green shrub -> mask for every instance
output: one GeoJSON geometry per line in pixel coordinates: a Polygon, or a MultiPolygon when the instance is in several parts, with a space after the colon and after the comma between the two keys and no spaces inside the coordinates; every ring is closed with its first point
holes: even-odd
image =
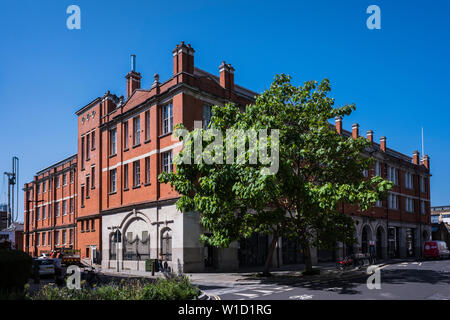
{"type": "Polygon", "coordinates": [[[18,250],[0,249],[0,299],[14,299],[22,296],[24,291],[24,286],[28,281],[31,275],[32,259],[28,254],[18,250]]]}
{"type": "Polygon", "coordinates": [[[53,285],[47,285],[42,289],[30,298],[34,300],[178,300],[197,299],[200,293],[199,289],[191,284],[188,278],[184,277],[178,277],[169,279],[158,279],[154,282],[139,280],[131,280],[90,288],[83,285],[81,289],[68,289],[67,287],[59,288],[53,285]]]}

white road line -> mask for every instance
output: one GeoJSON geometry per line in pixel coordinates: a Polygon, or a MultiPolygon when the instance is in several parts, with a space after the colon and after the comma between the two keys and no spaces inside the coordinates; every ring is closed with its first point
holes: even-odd
{"type": "Polygon", "coordinates": [[[274,291],[268,290],[252,290],[254,291],[265,294],[270,294],[274,293],[274,291]]]}
{"type": "Polygon", "coordinates": [[[254,298],[259,296],[258,294],[242,293],[234,293],[235,295],[239,295],[249,298],[254,298]]]}

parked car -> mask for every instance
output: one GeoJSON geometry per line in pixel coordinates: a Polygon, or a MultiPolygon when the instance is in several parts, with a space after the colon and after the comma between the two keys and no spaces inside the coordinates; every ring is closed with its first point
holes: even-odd
{"type": "Polygon", "coordinates": [[[36,258],[38,259],[33,259],[33,264],[32,266],[33,270],[32,274],[34,274],[34,269],[38,264],[39,266],[39,274],[40,276],[45,275],[54,275],[55,273],[55,267],[53,259],[42,259],[36,258]]]}
{"type": "Polygon", "coordinates": [[[424,244],[424,257],[427,259],[433,258],[436,259],[448,259],[450,256],[450,251],[448,250],[446,242],[442,241],[435,240],[433,241],[426,241],[424,244]]]}

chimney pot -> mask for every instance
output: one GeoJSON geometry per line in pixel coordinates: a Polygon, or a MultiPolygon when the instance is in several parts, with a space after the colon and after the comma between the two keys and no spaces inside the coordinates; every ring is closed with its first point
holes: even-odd
{"type": "Polygon", "coordinates": [[[357,139],[359,136],[359,125],[356,123],[352,125],[352,135],[354,139],[357,139]]]}
{"type": "Polygon", "coordinates": [[[380,147],[383,152],[386,152],[386,139],[388,139],[384,136],[380,138],[380,147]]]}
{"type": "Polygon", "coordinates": [[[336,116],[335,119],[335,127],[338,134],[342,134],[342,117],[340,116],[336,116]]]}
{"type": "Polygon", "coordinates": [[[419,151],[415,150],[413,153],[413,164],[417,165],[421,164],[419,163],[420,155],[419,151]]]}
{"type": "Polygon", "coordinates": [[[227,64],[224,60],[220,66],[219,65],[220,79],[220,83],[223,88],[231,90],[234,90],[234,68],[230,65],[232,64],[227,64]]]}
{"type": "Polygon", "coordinates": [[[367,133],[367,138],[372,144],[373,142],[373,132],[372,130],[368,130],[367,133]]]}
{"type": "Polygon", "coordinates": [[[425,166],[429,171],[430,167],[430,159],[428,155],[424,155],[426,156],[423,156],[421,160],[421,164],[425,166]]]}

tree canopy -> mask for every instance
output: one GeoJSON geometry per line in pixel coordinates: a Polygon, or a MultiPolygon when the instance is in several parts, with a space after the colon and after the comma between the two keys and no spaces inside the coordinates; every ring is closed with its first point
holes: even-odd
{"type": "MultiPolygon", "coordinates": [[[[310,246],[326,247],[338,241],[354,243],[354,221],[340,210],[343,203],[359,206],[362,211],[366,210],[386,194],[393,184],[378,176],[364,177],[363,172],[374,163],[370,155],[371,143],[363,137],[353,138],[338,134],[329,121],[338,117],[348,116],[356,107],[352,104],[334,108],[334,99],[328,96],[331,89],[329,80],[305,82],[303,86],[293,86],[290,75],[276,75],[274,82],[242,113],[235,104],[213,107],[211,121],[207,130],[198,128],[179,137],[184,143],[184,148],[176,158],[176,172],[171,173],[165,172],[158,177],[162,183],[170,183],[181,196],[177,203],[178,211],[199,211],[201,224],[209,232],[208,236],[202,235],[201,239],[215,246],[229,246],[232,241],[251,236],[255,232],[274,235],[266,263],[267,272],[278,237],[283,236],[298,240],[306,252],[307,268],[311,268],[310,246]],[[234,162],[226,161],[231,152],[238,154],[234,162]],[[226,136],[226,143],[222,143],[218,137],[226,136]],[[200,155],[196,152],[200,147],[203,151],[200,155]],[[244,145],[246,152],[239,152],[244,145]]],[[[180,124],[177,129],[184,129],[180,124]]]]}

